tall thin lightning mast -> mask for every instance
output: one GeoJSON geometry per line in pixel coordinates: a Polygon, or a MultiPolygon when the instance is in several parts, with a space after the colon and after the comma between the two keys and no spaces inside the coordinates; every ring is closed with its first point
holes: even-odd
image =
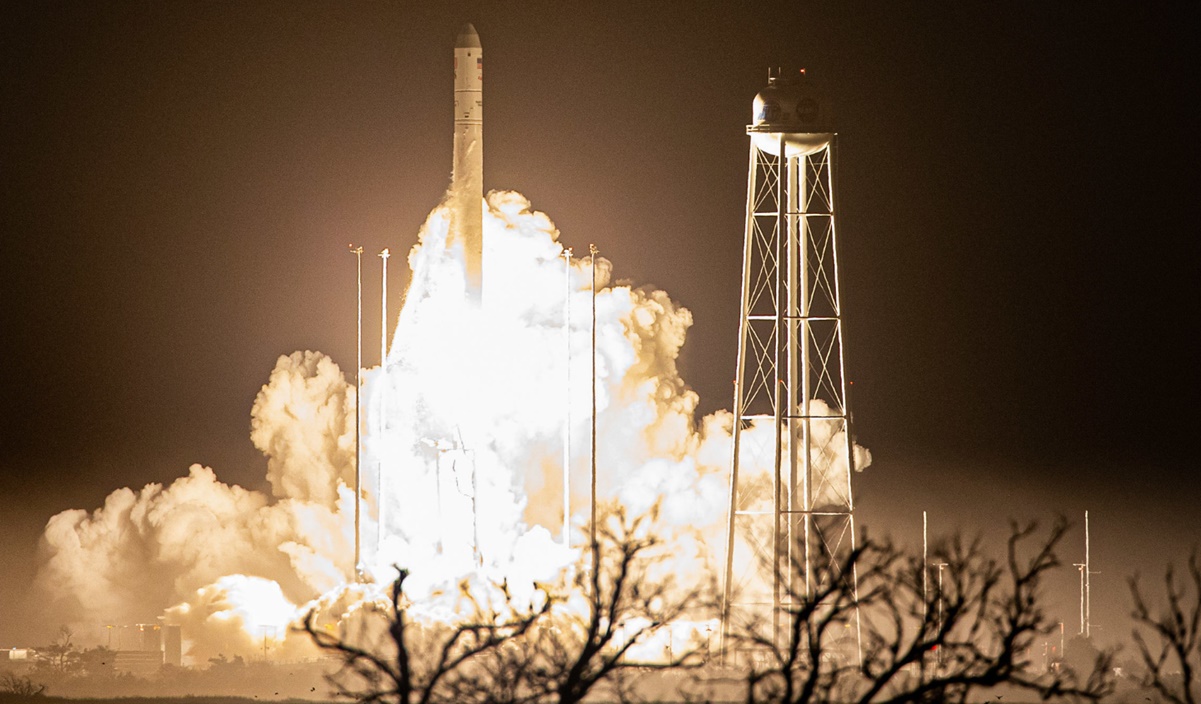
{"type": "Polygon", "coordinates": [[[923,599],[923,624],[928,620],[928,546],[927,523],[927,512],[923,510],[923,562],[922,577],[923,599]]]}
{"type": "MultiPolygon", "coordinates": [[[[941,634],[943,623],[943,581],[942,577],[943,569],[949,565],[943,561],[935,564],[937,568],[937,585],[939,602],[938,607],[937,633],[941,634]]],[[[943,658],[943,648],[939,647],[937,651],[938,661],[941,665],[943,658]]]]}
{"type": "Polygon", "coordinates": [[[573,252],[571,248],[565,248],[563,254],[565,265],[564,288],[564,356],[565,378],[564,408],[563,457],[563,478],[563,507],[562,540],[564,547],[570,547],[570,494],[571,420],[571,310],[570,302],[571,294],[571,261],[573,252]]]}
{"type": "Polygon", "coordinates": [[[1080,574],[1079,597],[1079,609],[1080,625],[1078,635],[1083,635],[1085,631],[1085,583],[1086,563],[1075,563],[1072,565],[1077,567],[1080,574]]]}
{"type": "Polygon", "coordinates": [[[590,540],[592,552],[592,570],[598,570],[598,556],[599,548],[596,535],[597,506],[597,342],[596,287],[596,257],[598,250],[594,244],[590,244],[591,294],[591,428],[590,451],[590,540]]]}
{"type": "Polygon", "coordinates": [[[1090,548],[1089,515],[1086,509],[1084,526],[1085,538],[1085,551],[1084,562],[1072,564],[1078,568],[1080,575],[1079,595],[1080,626],[1078,634],[1087,638],[1091,637],[1091,574],[1099,574],[1091,571],[1090,548]]]}
{"type": "MultiPolygon", "coordinates": [[[[387,385],[382,378],[386,373],[387,341],[388,326],[387,321],[387,271],[390,252],[388,248],[384,248],[379,255],[382,261],[381,294],[381,314],[380,367],[381,380],[379,388],[379,407],[377,431],[381,439],[386,425],[384,396],[387,385]]],[[[376,551],[378,556],[381,551],[385,528],[385,474],[382,453],[377,464],[377,543],[376,551]]]]}
{"type": "Polygon", "coordinates": [[[1090,576],[1092,573],[1090,567],[1090,548],[1089,517],[1087,509],[1085,512],[1085,558],[1083,570],[1084,582],[1084,612],[1083,627],[1085,638],[1091,638],[1091,593],[1090,576]]]}
{"type": "Polygon", "coordinates": [[[387,334],[388,330],[387,313],[387,276],[388,260],[390,256],[390,252],[387,247],[380,252],[379,256],[382,261],[381,306],[381,321],[380,358],[381,370],[385,366],[387,353],[387,334]]]}
{"type": "Polygon", "coordinates": [[[355,432],[355,444],[356,448],[355,465],[354,566],[356,577],[360,576],[361,558],[361,405],[360,399],[362,388],[362,265],[361,258],[363,247],[355,247],[352,243],[350,251],[356,255],[357,269],[357,354],[355,408],[356,417],[355,432]]]}

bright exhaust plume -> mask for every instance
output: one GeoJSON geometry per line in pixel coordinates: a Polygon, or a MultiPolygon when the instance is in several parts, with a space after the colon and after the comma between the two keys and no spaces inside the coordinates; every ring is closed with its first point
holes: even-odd
{"type": "MultiPolygon", "coordinates": [[[[507,579],[515,588],[548,579],[577,558],[588,518],[592,275],[587,258],[572,260],[570,276],[570,360],[564,353],[564,250],[553,222],[515,191],[489,193],[484,211],[484,294],[479,307],[464,297],[463,251],[450,246],[448,210],[442,205],[430,214],[408,259],[412,275],[384,366],[366,370],[363,390],[362,529],[366,584],[354,584],[354,377],[318,351],[281,355],[252,408],[251,439],[266,457],[271,496],[220,482],[212,469],[196,465],[172,484],[118,489],[95,511],[69,510],[52,517],[44,532],[38,586],[49,614],[78,624],[135,623],[161,618],[181,625],[190,661],[201,664],[217,654],[255,656],[266,647],[281,657],[312,653],[307,637],[288,626],[314,606],[328,619],[346,618],[367,601],[382,599],[398,564],[412,571],[405,590],[437,618],[439,597],[463,579],[507,579]],[[561,545],[563,434],[565,415],[571,418],[572,549],[561,545]]],[[[685,574],[723,558],[732,415],[724,410],[697,420],[697,397],[680,376],[676,362],[693,318],[662,291],[613,283],[610,261],[597,257],[597,366],[598,496],[641,513],[657,503],[685,574]]],[[[843,477],[846,457],[834,457],[816,470],[843,477]]],[[[866,468],[871,455],[856,446],[855,468],[866,468]]],[[[768,474],[769,467],[743,467],[742,472],[768,474]]],[[[750,430],[770,438],[770,426],[750,430]]]]}

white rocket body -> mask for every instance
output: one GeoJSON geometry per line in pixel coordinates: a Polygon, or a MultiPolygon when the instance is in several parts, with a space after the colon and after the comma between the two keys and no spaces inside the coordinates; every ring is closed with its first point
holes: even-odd
{"type": "Polygon", "coordinates": [[[482,117],[482,50],[479,36],[472,24],[466,24],[457,38],[454,55],[454,137],[451,197],[452,213],[451,231],[455,241],[463,246],[467,295],[474,302],[479,303],[482,297],[483,275],[483,250],[482,117]]]}

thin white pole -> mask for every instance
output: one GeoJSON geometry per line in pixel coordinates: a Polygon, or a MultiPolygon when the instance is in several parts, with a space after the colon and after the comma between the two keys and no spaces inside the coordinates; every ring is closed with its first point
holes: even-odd
{"type": "MultiPolygon", "coordinates": [[[[379,397],[376,429],[381,439],[386,425],[384,396],[387,385],[382,378],[386,373],[387,341],[388,326],[387,319],[387,293],[389,248],[384,248],[379,255],[382,261],[381,298],[380,373],[379,397]]],[[[377,450],[379,457],[377,464],[377,537],[376,551],[377,561],[381,551],[385,528],[385,476],[382,454],[377,450]]]]}
{"type": "Polygon", "coordinates": [[[361,256],[364,248],[351,246],[351,251],[356,255],[357,265],[357,354],[355,408],[356,417],[355,432],[355,443],[356,449],[355,464],[354,565],[356,578],[360,576],[361,560],[361,509],[360,505],[361,489],[361,404],[360,400],[362,388],[362,269],[361,256]]]}
{"type": "Polygon", "coordinates": [[[571,308],[570,304],[571,286],[571,271],[572,249],[565,247],[563,254],[565,265],[564,288],[564,357],[565,377],[564,410],[563,453],[562,471],[563,493],[562,499],[563,505],[562,540],[564,547],[570,547],[570,504],[571,432],[571,308]]]}
{"type": "Polygon", "coordinates": [[[599,548],[596,535],[597,506],[597,342],[596,287],[596,269],[595,262],[598,251],[594,244],[590,244],[591,297],[591,403],[590,478],[590,538],[592,553],[592,570],[598,569],[599,548]]]}
{"type": "Polygon", "coordinates": [[[386,363],[387,351],[387,334],[388,330],[387,313],[387,276],[388,260],[390,256],[390,252],[388,248],[384,248],[379,255],[382,260],[381,310],[381,320],[380,359],[381,369],[383,369],[386,363]]]}
{"type": "Polygon", "coordinates": [[[923,510],[923,559],[922,576],[923,598],[923,624],[928,623],[928,553],[927,512],[923,510]]]}
{"type": "MultiPolygon", "coordinates": [[[[938,570],[937,575],[937,583],[939,603],[938,604],[938,632],[940,635],[943,625],[943,585],[942,574],[943,570],[949,563],[940,562],[935,564],[938,570]]],[[[943,657],[943,648],[938,648],[938,663],[941,665],[943,657]]],[[[941,635],[937,636],[941,639],[941,635]]]]}
{"type": "Polygon", "coordinates": [[[1088,511],[1086,509],[1085,514],[1085,559],[1083,571],[1084,581],[1083,602],[1084,604],[1083,627],[1085,638],[1091,637],[1091,619],[1090,550],[1089,519],[1088,511]]]}
{"type": "Polygon", "coordinates": [[[1085,630],[1085,575],[1086,567],[1085,563],[1074,563],[1080,573],[1079,604],[1079,613],[1080,623],[1078,635],[1083,635],[1085,630]]]}

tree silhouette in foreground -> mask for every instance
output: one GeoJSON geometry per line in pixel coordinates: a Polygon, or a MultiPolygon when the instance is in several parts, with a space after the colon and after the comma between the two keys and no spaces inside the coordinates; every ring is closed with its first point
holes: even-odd
{"type": "Polygon", "coordinates": [[[314,609],[302,626],[317,645],[341,658],[343,666],[330,680],[338,694],[358,701],[397,704],[449,702],[575,703],[590,695],[625,702],[639,698],[639,676],[688,668],[690,678],[662,678],[652,684],[683,700],[804,703],[831,702],[965,702],[973,692],[1003,685],[1042,696],[1096,700],[1111,689],[1109,653],[1100,654],[1091,672],[1074,672],[1067,668],[1039,672],[1032,660],[1035,645],[1055,627],[1041,606],[1040,582],[1059,563],[1054,552],[1067,527],[1061,520],[1040,540],[1033,525],[1013,528],[1003,559],[988,558],[980,541],[951,540],[933,553],[945,574],[941,592],[924,590],[922,562],[887,544],[864,540],[839,563],[814,573],[834,575],[804,594],[802,564],[792,564],[780,578],[790,591],[777,630],[763,613],[744,612],[729,634],[731,666],[708,665],[699,634],[717,618],[716,592],[708,583],[680,585],[674,574],[676,544],[655,532],[655,512],[637,518],[615,508],[597,529],[597,570],[581,569],[528,592],[504,584],[461,583],[454,598],[454,617],[429,618],[427,605],[411,601],[404,589],[410,573],[401,569],[387,599],[339,625],[323,620],[314,609]],[[671,636],[672,624],[693,625],[686,647],[663,648],[639,662],[637,649],[671,636]],[[859,593],[842,577],[858,572],[859,593]],[[862,660],[856,635],[862,632],[862,660]]]}
{"type": "Polygon", "coordinates": [[[669,633],[669,625],[705,605],[700,586],[679,585],[670,570],[670,545],[653,530],[658,511],[634,518],[617,507],[599,524],[593,554],[597,555],[597,569],[566,574],[555,584],[538,584],[532,594],[518,596],[505,584],[462,583],[458,589],[456,617],[448,622],[419,617],[417,606],[407,598],[404,587],[410,573],[402,568],[391,586],[390,603],[375,609],[376,637],[366,627],[353,634],[333,632],[323,627],[315,610],[309,613],[302,627],[319,647],[341,657],[344,666],[330,681],[339,695],[360,701],[402,704],[446,702],[576,703],[602,685],[610,685],[609,695],[624,698],[625,670],[684,668],[701,663],[701,652],[693,646],[651,663],[637,662],[629,655],[636,646],[669,633]]]}
{"type": "Polygon", "coordinates": [[[1201,568],[1195,549],[1188,559],[1186,577],[1182,585],[1178,580],[1173,566],[1169,564],[1165,574],[1166,605],[1154,613],[1141,592],[1137,576],[1131,578],[1129,583],[1134,607],[1133,616],[1135,623],[1134,638],[1143,664],[1146,668],[1145,683],[1169,701],[1178,704],[1194,704],[1197,700],[1196,672],[1201,665],[1201,568]]]}
{"type": "Polygon", "coordinates": [[[1091,672],[1037,671],[1030,659],[1035,643],[1055,627],[1040,605],[1040,581],[1059,564],[1054,552],[1068,525],[1060,520],[1026,558],[1021,548],[1033,538],[1036,526],[1013,527],[1002,563],[986,556],[979,540],[967,544],[958,538],[935,550],[934,559],[945,568],[942,590],[926,590],[921,559],[908,558],[893,546],[865,539],[836,564],[821,565],[813,574],[829,576],[804,594],[802,564],[791,564],[791,575],[780,575],[787,594],[778,632],[760,615],[735,624],[729,645],[740,658],[745,702],[965,702],[972,691],[1004,685],[1030,691],[1042,698],[1062,696],[1096,700],[1111,689],[1109,653],[1099,656],[1091,672]],[[858,599],[849,577],[857,572],[859,588],[858,599]],[[859,651],[859,632],[862,636],[862,657],[859,651]]]}
{"type": "Polygon", "coordinates": [[[75,646],[73,642],[74,633],[67,625],[61,625],[54,640],[50,644],[37,649],[38,659],[38,664],[44,669],[60,675],[65,674],[75,669],[80,661],[80,652],[75,646]]]}
{"type": "Polygon", "coordinates": [[[6,697],[18,700],[45,697],[46,684],[34,682],[29,676],[22,676],[9,672],[0,677],[0,698],[6,697]]]}

